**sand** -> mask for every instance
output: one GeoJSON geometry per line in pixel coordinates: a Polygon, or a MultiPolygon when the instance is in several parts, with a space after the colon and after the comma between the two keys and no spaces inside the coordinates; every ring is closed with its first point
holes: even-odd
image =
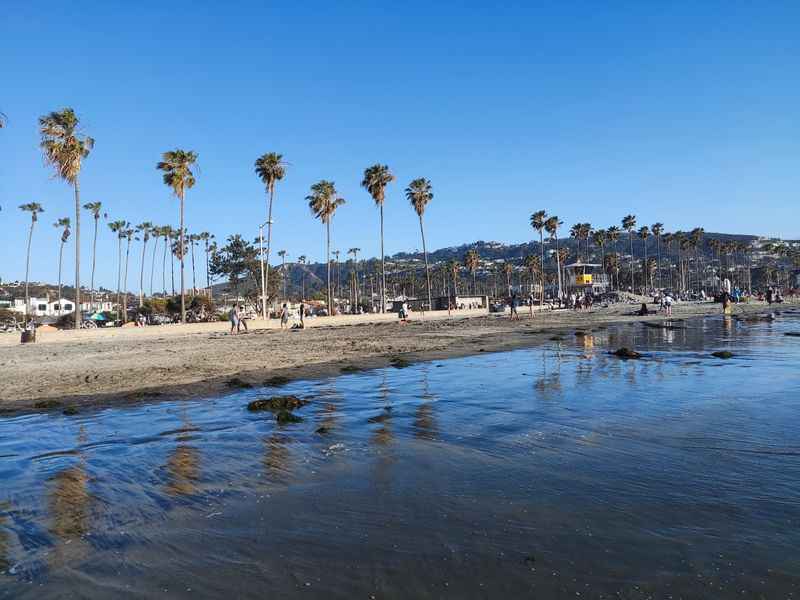
{"type": "MultiPolygon", "coordinates": [[[[230,335],[228,323],[218,323],[70,331],[48,331],[39,336],[36,344],[20,345],[18,334],[0,334],[0,412],[8,413],[41,409],[60,410],[67,406],[78,408],[153,400],[161,396],[176,398],[213,396],[235,387],[264,385],[270,377],[315,378],[349,370],[383,367],[399,356],[408,361],[436,359],[512,349],[546,342],[558,330],[570,335],[576,330],[629,321],[663,320],[663,315],[650,317],[631,316],[640,305],[620,304],[587,312],[561,311],[536,312],[532,319],[524,308],[519,321],[511,321],[507,315],[487,315],[485,311],[456,311],[450,318],[445,311],[412,315],[412,321],[403,325],[394,314],[326,317],[307,320],[307,329],[299,331],[280,330],[278,322],[252,321],[247,334],[230,335]]],[[[675,306],[673,319],[722,313],[719,303],[686,303],[675,306]]],[[[762,303],[735,306],[735,313],[756,313],[770,310],[762,303]]]]}

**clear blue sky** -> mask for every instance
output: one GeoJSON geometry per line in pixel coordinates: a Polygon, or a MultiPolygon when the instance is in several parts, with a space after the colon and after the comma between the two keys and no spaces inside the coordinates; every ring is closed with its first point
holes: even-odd
{"type": "MultiPolygon", "coordinates": [[[[708,230],[794,237],[799,236],[800,154],[800,2],[708,2],[563,2],[541,3],[443,2],[165,3],[16,3],[5,7],[0,28],[0,55],[4,56],[0,109],[9,116],[8,128],[0,131],[0,234],[4,251],[0,275],[5,280],[23,277],[27,218],[15,207],[33,200],[47,209],[35,234],[32,279],[55,281],[58,233],[50,223],[71,212],[71,190],[44,167],[38,147],[36,117],[64,106],[74,107],[97,144],[82,172],[83,201],[102,201],[111,219],[177,224],[177,205],[153,169],[162,151],[179,147],[199,152],[199,179],[187,199],[187,223],[192,231],[209,230],[221,238],[237,231],[253,238],[265,216],[264,193],[253,171],[253,160],[265,151],[281,151],[291,165],[276,194],[274,248],[324,259],[323,231],[303,202],[310,184],[322,178],[334,180],[347,203],[334,218],[334,244],[342,250],[358,245],[368,256],[378,253],[378,213],[359,183],[363,168],[378,161],[389,165],[399,180],[389,188],[386,206],[386,252],[420,248],[417,220],[401,192],[412,177],[430,177],[436,194],[426,216],[429,245],[433,249],[479,239],[517,242],[533,238],[527,217],[540,207],[559,215],[567,226],[580,220],[605,227],[634,212],[644,225],[663,220],[668,230],[703,226],[708,230]]],[[[98,279],[108,287],[115,286],[115,241],[103,226],[98,279]]],[[[83,272],[88,285],[89,219],[84,220],[83,272]]]]}

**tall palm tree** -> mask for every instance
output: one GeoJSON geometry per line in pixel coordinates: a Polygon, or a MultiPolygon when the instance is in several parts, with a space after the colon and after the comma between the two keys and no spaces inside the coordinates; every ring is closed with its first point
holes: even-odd
{"type": "Polygon", "coordinates": [[[198,156],[196,152],[177,149],[163,153],[162,160],[157,164],[156,169],[163,171],[163,182],[172,189],[173,193],[179,199],[180,209],[180,218],[179,239],[181,252],[180,257],[181,307],[181,322],[186,324],[185,295],[184,256],[185,241],[184,208],[185,191],[193,187],[196,181],[192,168],[196,164],[198,156]]]}
{"type": "Polygon", "coordinates": [[[323,180],[316,183],[311,186],[311,193],[306,198],[313,215],[321,221],[326,226],[327,238],[327,294],[329,315],[333,316],[334,309],[331,291],[331,287],[330,256],[331,252],[330,243],[330,228],[332,219],[336,211],[341,205],[345,204],[345,200],[338,197],[338,193],[333,182],[323,180]]]}
{"type": "Polygon", "coordinates": [[[617,268],[617,276],[616,287],[619,291],[619,260],[618,243],[621,233],[620,228],[614,225],[609,227],[606,231],[606,236],[608,241],[614,245],[614,252],[617,256],[617,260],[613,262],[617,268]]]}
{"type": "MultiPolygon", "coordinates": [[[[526,256],[524,261],[526,269],[529,271],[531,279],[531,285],[533,285],[534,279],[538,276],[543,287],[544,286],[541,269],[542,264],[539,256],[533,255],[526,256]]],[[[532,304],[531,306],[531,315],[532,313],[532,304]]]]}
{"type": "Polygon", "coordinates": [[[286,165],[281,154],[272,152],[261,155],[255,162],[255,172],[265,186],[268,197],[267,216],[267,240],[265,260],[266,267],[265,278],[265,298],[266,292],[269,288],[269,271],[271,243],[272,212],[275,186],[278,181],[282,180],[285,175],[285,169],[286,165]]]}
{"type": "Polygon", "coordinates": [[[168,252],[170,245],[170,241],[174,233],[172,227],[168,225],[165,225],[160,228],[160,233],[163,238],[162,263],[162,286],[163,296],[167,297],[166,278],[165,272],[167,252],[168,252]]]}
{"type": "Polygon", "coordinates": [[[197,235],[197,240],[203,242],[205,255],[206,288],[208,288],[209,295],[211,294],[210,277],[210,242],[216,237],[208,232],[204,231],[197,235]]]}
{"type": "Polygon", "coordinates": [[[62,272],[63,252],[64,246],[68,239],[71,233],[70,229],[71,223],[69,217],[64,217],[57,220],[53,225],[55,228],[63,228],[60,239],[59,251],[58,282],[58,293],[59,311],[63,310],[62,293],[62,272]]]}
{"type": "Polygon", "coordinates": [[[646,226],[642,226],[638,232],[638,237],[642,240],[643,244],[644,263],[643,266],[643,286],[645,289],[645,294],[650,286],[648,279],[649,273],[647,251],[647,240],[650,235],[650,229],[646,226]]]}
{"type": "Polygon", "coordinates": [[[602,229],[598,229],[593,231],[591,236],[594,244],[600,249],[601,253],[601,259],[600,263],[603,269],[605,269],[605,245],[607,241],[607,234],[606,230],[602,229]]]}
{"type": "Polygon", "coordinates": [[[471,249],[464,255],[464,265],[469,271],[472,277],[473,282],[472,291],[473,295],[477,295],[476,280],[476,273],[480,263],[480,259],[477,250],[471,249]]]}
{"type": "Polygon", "coordinates": [[[139,304],[140,309],[143,305],[144,295],[144,290],[143,286],[144,280],[144,269],[146,249],[147,243],[150,238],[151,232],[154,226],[151,222],[147,221],[136,226],[136,231],[141,234],[142,243],[143,241],[140,269],[139,304]]]}
{"type": "Polygon", "coordinates": [[[430,270],[423,221],[423,217],[427,206],[433,197],[431,182],[427,179],[423,178],[417,178],[410,182],[409,186],[405,189],[405,194],[418,216],[422,241],[425,264],[427,292],[429,309],[433,311],[430,270]]]}
{"type": "Polygon", "coordinates": [[[94,139],[81,134],[79,130],[79,120],[72,108],[65,109],[40,117],[39,124],[41,139],[40,145],[46,162],[54,168],[57,176],[73,187],[75,204],[75,328],[79,329],[81,323],[80,280],[80,194],[79,177],[83,159],[87,158],[94,145],[94,139]]]}
{"type": "Polygon", "coordinates": [[[547,214],[545,210],[540,210],[533,213],[530,218],[530,225],[539,233],[540,239],[540,262],[542,270],[542,284],[540,292],[540,306],[544,306],[544,254],[544,244],[543,239],[546,220],[547,222],[547,214]]]}
{"type": "Polygon", "coordinates": [[[633,232],[636,226],[636,219],[635,215],[627,215],[621,220],[622,228],[628,232],[630,245],[630,284],[631,292],[634,292],[635,287],[634,284],[634,278],[633,263],[634,259],[633,242],[633,232]]]}
{"type": "Polygon", "coordinates": [[[387,165],[376,164],[365,169],[363,179],[361,184],[369,193],[380,210],[380,234],[381,256],[381,312],[385,313],[386,284],[385,269],[384,240],[384,220],[383,207],[385,199],[385,187],[395,179],[387,165]]]}
{"type": "Polygon", "coordinates": [[[32,238],[34,227],[38,219],[38,214],[45,212],[40,203],[33,202],[18,206],[24,212],[29,212],[31,215],[31,223],[29,231],[27,246],[26,272],[25,281],[25,318],[27,323],[29,308],[29,282],[30,260],[32,238]]]}
{"type": "Polygon", "coordinates": [[[582,234],[583,228],[583,224],[578,223],[573,225],[570,229],[570,237],[576,240],[577,248],[578,259],[580,262],[580,255],[581,251],[580,242],[582,234]]]}
{"type": "Polygon", "coordinates": [[[301,301],[305,300],[305,265],[308,258],[304,255],[300,255],[297,262],[301,265],[301,301]]]}
{"type": "Polygon", "coordinates": [[[84,203],[83,208],[92,214],[94,221],[94,230],[92,254],[92,268],[90,288],[92,306],[94,303],[94,295],[95,291],[94,284],[94,278],[96,266],[96,246],[99,220],[102,206],[102,202],[84,203]]]}
{"type": "Polygon", "coordinates": [[[155,262],[157,251],[158,242],[162,236],[162,226],[154,225],[151,231],[151,235],[153,239],[153,247],[151,255],[151,265],[149,287],[149,295],[153,297],[153,283],[155,267],[155,262]]]}
{"type": "Polygon", "coordinates": [[[358,272],[358,254],[362,249],[355,247],[348,250],[348,254],[352,255],[354,264],[355,294],[355,304],[358,305],[360,300],[360,294],[358,272]]]}
{"type": "Polygon", "coordinates": [[[282,264],[281,268],[283,297],[285,301],[286,298],[286,260],[287,250],[279,250],[277,254],[281,258],[282,264]]]}
{"type": "Polygon", "coordinates": [[[198,240],[197,234],[189,234],[187,240],[189,244],[191,261],[192,268],[193,296],[197,293],[196,271],[195,266],[195,255],[194,251],[196,244],[198,240]]]}
{"type": "Polygon", "coordinates": [[[338,249],[331,252],[331,253],[334,258],[335,273],[334,280],[334,298],[340,295],[340,264],[339,262],[340,252],[338,249]]]}
{"type": "Polygon", "coordinates": [[[127,322],[127,310],[128,290],[127,286],[128,276],[128,271],[130,252],[132,241],[139,239],[135,237],[135,229],[130,227],[130,223],[126,223],[126,229],[122,232],[127,241],[125,261],[125,265],[123,275],[122,302],[121,306],[123,322],[127,322]]]}
{"type": "Polygon", "coordinates": [[[545,222],[545,229],[548,233],[552,241],[555,241],[556,249],[557,274],[558,294],[559,299],[563,297],[561,265],[558,243],[558,227],[564,223],[556,216],[550,216],[545,222]]]}
{"type": "Polygon", "coordinates": [[[117,236],[118,242],[118,264],[117,287],[117,303],[118,309],[121,313],[121,287],[122,265],[122,241],[126,236],[126,232],[128,225],[130,224],[123,220],[117,220],[108,224],[109,229],[117,236]]]}
{"type": "Polygon", "coordinates": [[[452,259],[448,264],[449,266],[449,270],[452,276],[454,296],[454,301],[458,294],[458,279],[460,271],[461,266],[459,262],[452,259]]]}
{"type": "Polygon", "coordinates": [[[652,225],[651,228],[652,233],[656,240],[657,249],[657,253],[656,274],[659,288],[662,288],[661,273],[661,238],[664,232],[664,227],[663,223],[657,222],[652,225]]]}

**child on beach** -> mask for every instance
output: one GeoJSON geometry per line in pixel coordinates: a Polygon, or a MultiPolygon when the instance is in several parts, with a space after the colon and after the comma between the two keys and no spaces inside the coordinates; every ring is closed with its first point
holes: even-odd
{"type": "Polygon", "coordinates": [[[238,332],[239,328],[239,317],[238,310],[235,305],[231,310],[229,314],[229,318],[231,325],[230,334],[234,334],[238,332]]]}
{"type": "Polygon", "coordinates": [[[282,306],[280,318],[281,320],[281,329],[287,328],[289,317],[288,305],[285,302],[282,306]]]}

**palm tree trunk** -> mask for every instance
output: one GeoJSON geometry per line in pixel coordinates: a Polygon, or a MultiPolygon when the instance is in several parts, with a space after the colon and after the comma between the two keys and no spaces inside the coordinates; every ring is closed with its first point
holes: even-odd
{"type": "Polygon", "coordinates": [[[127,279],[130,253],[131,239],[129,238],[127,243],[125,265],[123,278],[122,299],[123,297],[122,306],[123,318],[123,322],[127,322],[127,300],[128,296],[127,289],[127,279]]]}
{"type": "Polygon", "coordinates": [[[643,280],[645,295],[649,286],[649,267],[647,261],[647,243],[646,239],[643,240],[644,260],[644,265],[643,280]]]}
{"type": "Polygon", "coordinates": [[[186,324],[185,297],[185,280],[184,257],[184,250],[185,246],[184,239],[184,195],[182,191],[179,198],[180,222],[179,242],[180,246],[180,280],[181,302],[181,323],[186,324]]]}
{"type": "Polygon", "coordinates": [[[170,246],[171,269],[171,282],[172,296],[175,297],[175,275],[174,262],[175,255],[170,246]]]}
{"type": "Polygon", "coordinates": [[[92,309],[94,303],[95,297],[95,293],[94,280],[96,265],[96,244],[97,240],[98,228],[99,214],[94,217],[94,225],[93,246],[92,261],[91,284],[90,282],[91,290],[91,297],[92,309]]]}
{"type": "Polygon", "coordinates": [[[75,211],[75,254],[76,258],[75,265],[75,311],[74,326],[76,330],[80,329],[81,323],[80,282],[80,190],[78,177],[76,177],[74,183],[75,211]]]}
{"type": "Polygon", "coordinates": [[[35,211],[32,215],[31,225],[29,231],[27,246],[26,271],[25,280],[25,325],[27,325],[29,310],[29,278],[30,260],[32,236],[35,221],[32,219],[36,217],[35,211]]]}
{"type": "MultiPolygon", "coordinates": [[[[272,212],[274,192],[274,185],[269,185],[269,192],[267,228],[267,239],[265,267],[264,297],[264,301],[266,304],[268,292],[270,264],[271,236],[272,216],[271,218],[272,212]]],[[[265,314],[266,312],[266,306],[265,308],[265,314]]]]}
{"type": "Polygon", "coordinates": [[[544,277],[544,255],[543,236],[543,232],[540,228],[539,232],[540,234],[540,250],[541,258],[540,262],[542,275],[541,279],[540,302],[540,306],[544,308],[544,296],[545,292],[544,277]]]}
{"type": "Polygon", "coordinates": [[[167,253],[169,246],[169,237],[165,236],[164,242],[164,246],[162,258],[162,282],[163,294],[166,298],[166,280],[165,275],[166,259],[167,253]]]}
{"type": "Polygon", "coordinates": [[[632,231],[629,231],[630,253],[630,284],[631,292],[635,294],[634,275],[634,269],[633,265],[634,261],[633,246],[633,236],[632,231]]]}
{"type": "Polygon", "coordinates": [[[118,318],[123,319],[122,315],[121,298],[121,286],[122,264],[122,236],[121,238],[118,231],[118,266],[117,289],[117,306],[118,318]]]}
{"type": "Polygon", "coordinates": [[[144,293],[143,286],[144,266],[146,254],[146,245],[147,241],[146,237],[143,237],[143,243],[141,260],[140,269],[140,279],[139,302],[140,309],[143,305],[144,293]]]}
{"type": "Polygon", "coordinates": [[[281,269],[282,281],[283,294],[282,295],[285,302],[286,300],[287,285],[286,278],[286,272],[285,253],[282,259],[282,265],[281,269]]]}
{"type": "Polygon", "coordinates": [[[561,271],[560,256],[558,244],[558,236],[556,231],[555,239],[556,247],[557,273],[558,289],[558,294],[560,300],[563,295],[562,282],[561,271]]]}
{"type": "Polygon", "coordinates": [[[153,295],[153,285],[154,271],[155,261],[157,249],[157,244],[161,236],[154,236],[154,242],[151,260],[150,286],[149,289],[151,298],[153,295]]]}
{"type": "Polygon", "coordinates": [[[208,296],[210,300],[212,294],[211,290],[210,277],[210,270],[209,266],[210,262],[208,241],[206,239],[205,245],[206,265],[206,286],[208,290],[208,296]]]}
{"type": "Polygon", "coordinates": [[[328,316],[333,316],[333,310],[331,292],[331,283],[330,260],[330,219],[329,217],[326,223],[327,241],[326,246],[327,280],[327,290],[328,312],[328,316]]]}
{"type": "Polygon", "coordinates": [[[192,238],[190,240],[190,248],[192,268],[193,286],[193,295],[197,293],[196,271],[195,266],[195,255],[194,251],[195,243],[192,238]]]}
{"type": "Polygon", "coordinates": [[[428,302],[429,310],[433,310],[432,302],[431,283],[429,263],[426,244],[426,240],[425,236],[422,216],[420,214],[419,218],[425,265],[428,302]]]}
{"type": "Polygon", "coordinates": [[[385,275],[384,237],[384,224],[383,205],[381,202],[380,209],[380,227],[381,249],[381,285],[380,289],[381,295],[381,299],[380,303],[381,309],[381,313],[385,313],[386,284],[385,275]]]}
{"type": "Polygon", "coordinates": [[[662,288],[661,273],[661,263],[660,240],[660,235],[656,236],[657,244],[657,277],[658,285],[659,289],[662,288]]]}
{"type": "Polygon", "coordinates": [[[64,243],[63,238],[60,243],[59,255],[58,278],[58,292],[59,312],[63,311],[63,304],[61,299],[62,293],[62,267],[63,257],[64,243]]]}

